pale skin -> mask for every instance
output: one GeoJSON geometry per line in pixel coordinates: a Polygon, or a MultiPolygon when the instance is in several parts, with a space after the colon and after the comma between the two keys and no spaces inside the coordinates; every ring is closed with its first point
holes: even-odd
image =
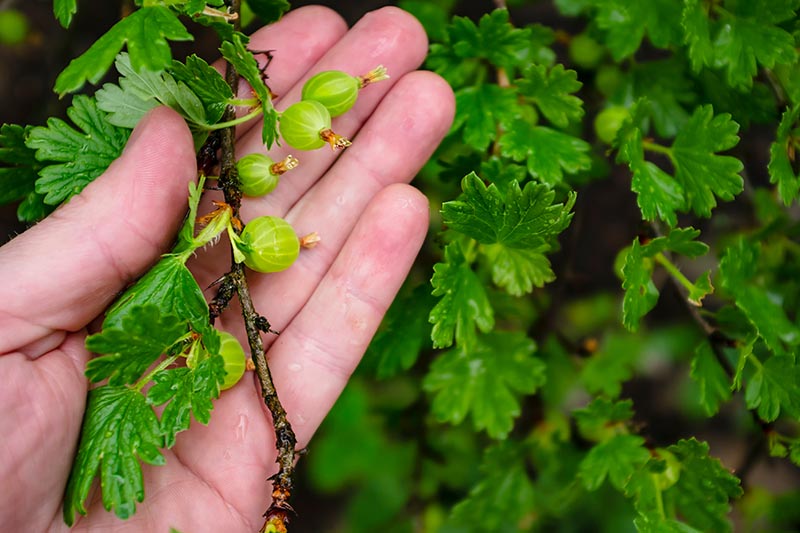
{"type": "MultiPolygon", "coordinates": [[[[424,196],[408,184],[448,129],[455,105],[448,85],[434,74],[416,71],[428,49],[424,31],[412,17],[392,7],[368,14],[351,29],[331,10],[315,6],[292,11],[279,23],[254,34],[249,48],[277,50],[267,73],[279,110],[298,100],[303,81],[316,72],[333,68],[360,75],[380,64],[387,66],[392,79],[366,87],[353,110],[333,121],[335,131],[353,138],[353,145],[339,157],[328,149],[299,153],[280,146],[269,151],[276,161],[290,152],[302,161],[269,197],[246,200],[241,213],[245,221],[262,214],[285,217],[301,235],[316,230],[323,240],[314,250],[305,250],[292,268],[279,274],[249,276],[256,306],[282,334],[264,336],[274,380],[301,447],[305,447],[353,372],[420,248],[428,226],[428,203],[424,196]]],[[[0,436],[0,531],[63,531],[61,500],[78,440],[88,386],[83,370],[90,356],[83,342],[115,295],[168,251],[185,211],[188,183],[196,178],[195,157],[188,128],[174,112],[161,107],[149,113],[137,127],[122,156],[103,175],[47,219],[0,248],[0,376],[0,436]]],[[[80,519],[73,530],[112,531],[258,531],[271,494],[267,477],[276,472],[273,430],[252,372],[216,401],[209,426],[194,423],[165,454],[166,466],[144,467],[146,499],[126,522],[103,510],[98,489],[90,495],[88,516],[80,519]]],[[[189,264],[203,288],[229,268],[230,252],[222,246],[200,253],[189,264]]],[[[262,151],[259,127],[239,126],[237,155],[262,151]]],[[[216,323],[244,340],[244,330],[235,304],[216,323]]]]}

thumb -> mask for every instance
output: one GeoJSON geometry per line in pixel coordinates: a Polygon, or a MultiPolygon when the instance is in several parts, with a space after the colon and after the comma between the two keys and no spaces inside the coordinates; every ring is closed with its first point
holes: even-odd
{"type": "Polygon", "coordinates": [[[0,355],[40,341],[55,332],[79,330],[104,310],[116,294],[167,250],[186,211],[189,182],[196,178],[196,165],[192,139],[186,124],[173,110],[162,107],[149,112],[137,126],[121,156],[98,178],[43,221],[0,248],[0,324],[0,355]]]}

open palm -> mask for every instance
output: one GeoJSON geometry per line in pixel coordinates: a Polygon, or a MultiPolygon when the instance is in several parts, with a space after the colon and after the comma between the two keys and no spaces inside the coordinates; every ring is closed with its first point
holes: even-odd
{"type": "MultiPolygon", "coordinates": [[[[316,230],[323,240],[315,249],[303,252],[292,268],[279,274],[250,276],[251,288],[257,308],[282,335],[264,337],[275,383],[301,446],[305,446],[347,381],[414,259],[427,229],[428,201],[407,184],[450,126],[454,102],[448,85],[431,73],[415,72],[426,52],[425,32],[409,15],[390,7],[368,15],[349,31],[339,17],[323,7],[299,9],[253,36],[249,48],[276,50],[267,75],[279,110],[298,100],[303,81],[316,72],[333,68],[360,75],[383,63],[393,77],[364,90],[353,110],[334,120],[334,131],[354,138],[354,144],[340,156],[327,149],[297,154],[302,165],[285,176],[271,196],[247,200],[241,209],[244,221],[263,214],[285,217],[300,235],[316,230]]],[[[5,490],[0,502],[0,531],[66,530],[61,517],[61,500],[80,432],[88,384],[83,372],[90,355],[84,348],[85,336],[114,296],[168,250],[185,210],[187,185],[196,175],[191,135],[182,120],[170,110],[159,107],[140,122],[122,156],[104,174],[46,220],[0,248],[0,372],[5,386],[0,387],[0,482],[5,490]]],[[[126,522],[103,510],[98,489],[90,496],[89,513],[74,529],[150,531],[256,531],[270,496],[269,476],[276,471],[273,426],[251,375],[216,400],[209,427],[194,423],[165,454],[166,466],[144,468],[146,499],[126,522]]],[[[203,288],[227,270],[231,256],[223,245],[200,253],[189,264],[203,288]]],[[[237,156],[262,150],[259,128],[239,128],[237,156]]],[[[235,304],[216,323],[244,340],[244,330],[235,304]]],[[[270,151],[275,160],[288,153],[285,146],[270,151]]]]}

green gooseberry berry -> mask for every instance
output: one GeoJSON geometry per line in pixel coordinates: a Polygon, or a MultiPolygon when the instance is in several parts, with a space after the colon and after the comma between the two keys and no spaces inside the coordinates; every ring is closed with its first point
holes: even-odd
{"type": "Polygon", "coordinates": [[[2,9],[0,12],[0,44],[7,45],[18,45],[24,42],[29,32],[30,27],[28,19],[24,13],[16,9],[2,9]]]}
{"type": "Polygon", "coordinates": [[[601,111],[595,118],[594,123],[594,128],[598,138],[603,142],[607,144],[612,144],[618,132],[626,120],[630,119],[630,112],[625,106],[611,106],[601,111]]]}
{"type": "Polygon", "coordinates": [[[290,106],[280,114],[279,130],[284,140],[290,145],[301,150],[313,150],[324,146],[325,142],[329,143],[333,149],[343,148],[351,144],[349,140],[331,131],[331,117],[326,107],[322,104],[314,100],[303,100],[290,106]]]}
{"type": "Polygon", "coordinates": [[[225,390],[234,386],[243,377],[247,364],[247,358],[244,349],[236,337],[229,333],[224,331],[219,331],[220,341],[220,353],[224,362],[224,368],[226,372],[224,382],[220,385],[220,390],[225,390]]]}
{"type": "Polygon", "coordinates": [[[385,67],[380,65],[363,76],[353,76],[342,71],[332,70],[320,72],[307,80],[302,89],[302,100],[314,100],[324,105],[332,117],[339,116],[352,108],[357,99],[359,91],[367,85],[388,78],[385,67]]]}
{"type": "Polygon", "coordinates": [[[570,41],[568,51],[569,56],[576,66],[583,68],[590,69],[596,68],[602,60],[605,53],[603,46],[586,33],[582,33],[573,37],[570,41]]]}
{"type": "Polygon", "coordinates": [[[260,216],[247,223],[241,234],[239,248],[243,254],[245,265],[258,272],[267,273],[277,272],[287,269],[295,261],[299,254],[300,240],[291,226],[283,219],[272,216],[260,216]]]}
{"type": "Polygon", "coordinates": [[[279,182],[279,176],[297,166],[299,161],[291,155],[287,156],[283,161],[277,163],[267,155],[260,153],[253,153],[240,158],[236,164],[242,194],[253,197],[263,196],[273,191],[279,182]]]}

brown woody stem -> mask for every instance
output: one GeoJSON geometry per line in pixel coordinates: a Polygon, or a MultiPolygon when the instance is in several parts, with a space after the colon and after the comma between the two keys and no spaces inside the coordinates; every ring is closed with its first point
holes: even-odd
{"type": "MultiPolygon", "coordinates": [[[[292,510],[288,502],[292,487],[292,477],[296,455],[296,439],[285,410],[279,400],[266,359],[266,354],[260,331],[264,319],[256,312],[249,289],[243,265],[232,260],[232,270],[226,275],[225,282],[234,286],[240,302],[252,358],[261,388],[261,394],[272,417],[276,440],[278,471],[272,478],[273,483],[272,502],[264,514],[266,521],[261,531],[286,531],[289,515],[292,510]]],[[[235,126],[221,130],[219,187],[223,190],[226,203],[233,208],[233,218],[238,219],[242,196],[236,167],[235,152],[235,126]]],[[[238,91],[239,75],[229,63],[226,70],[226,81],[236,95],[238,91]]],[[[235,108],[229,105],[221,121],[229,121],[235,119],[235,108]]],[[[230,0],[231,13],[240,13],[240,0],[230,0]]],[[[235,31],[239,29],[238,18],[233,21],[235,31]]]]}

